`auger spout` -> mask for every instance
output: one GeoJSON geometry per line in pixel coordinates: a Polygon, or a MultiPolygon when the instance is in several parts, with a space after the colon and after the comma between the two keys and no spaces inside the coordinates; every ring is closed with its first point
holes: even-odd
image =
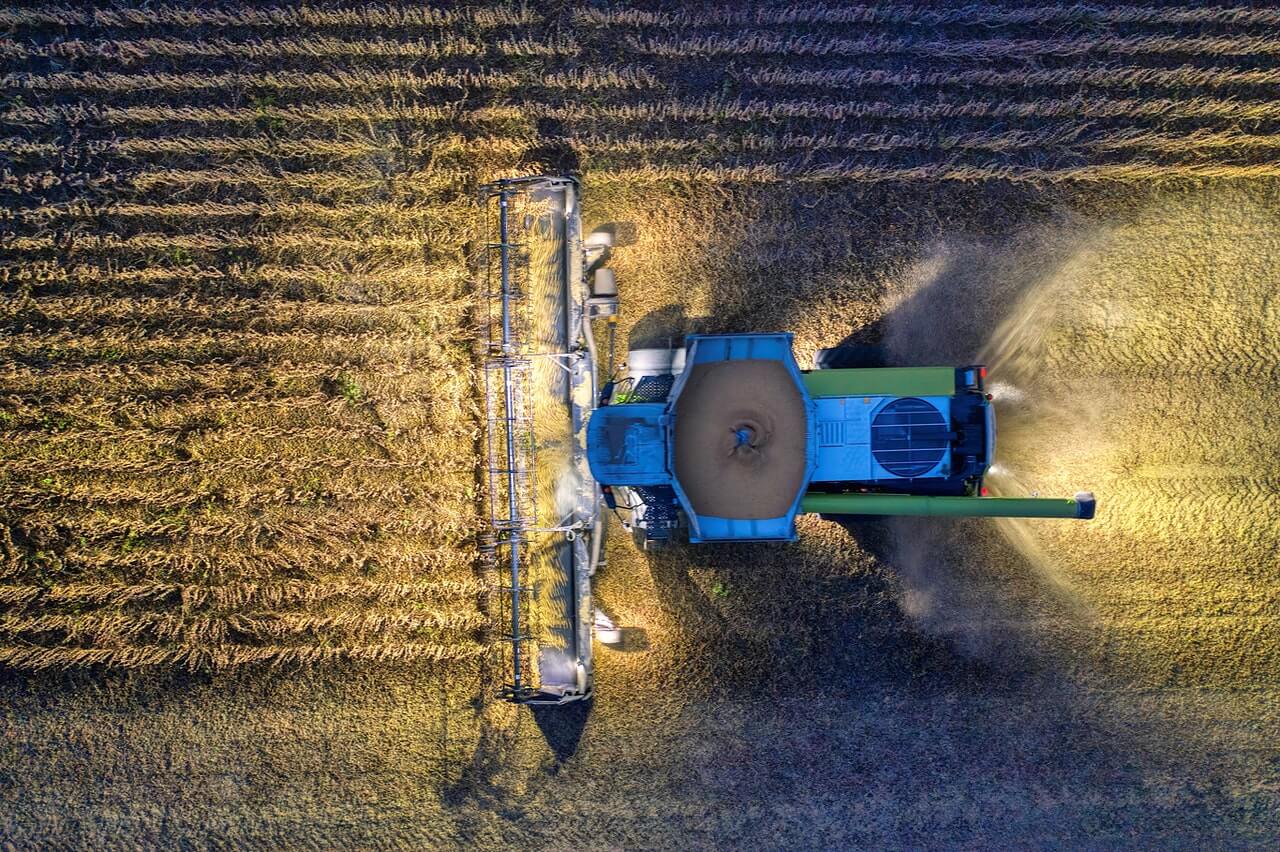
{"type": "Polygon", "coordinates": [[[833,493],[807,492],[801,500],[800,512],[845,515],[924,516],[943,517],[1009,517],[1093,519],[1097,502],[1091,492],[1081,492],[1070,498],[948,496],[877,493],[833,493]]]}

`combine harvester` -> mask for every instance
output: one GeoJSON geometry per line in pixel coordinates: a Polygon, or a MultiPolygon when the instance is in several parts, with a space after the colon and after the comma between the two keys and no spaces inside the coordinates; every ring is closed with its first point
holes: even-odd
{"type": "Polygon", "coordinates": [[[560,704],[589,697],[592,687],[592,630],[600,627],[602,641],[616,639],[618,630],[591,608],[591,578],[603,555],[607,510],[616,512],[638,546],[647,550],[676,543],[794,541],[797,514],[1093,518],[1096,502],[1089,492],[1067,499],[988,497],[982,482],[995,453],[995,420],[984,367],[859,367],[859,349],[845,346],[819,351],[814,370],[799,370],[788,333],[691,335],[678,348],[630,350],[621,373],[600,383],[593,320],[606,322],[610,371],[618,300],[612,271],[601,267],[613,240],[608,233],[581,234],[578,183],[563,176],[498,181],[481,189],[495,227],[485,245],[489,329],[485,364],[491,532],[484,547],[500,571],[504,697],[525,704],[560,704]]]}

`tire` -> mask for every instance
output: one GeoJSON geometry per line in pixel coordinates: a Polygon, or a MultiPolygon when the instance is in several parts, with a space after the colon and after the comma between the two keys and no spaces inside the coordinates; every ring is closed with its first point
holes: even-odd
{"type": "Polygon", "coordinates": [[[888,366],[884,346],[861,344],[853,344],[817,350],[814,360],[815,369],[834,369],[871,368],[888,366]]]}

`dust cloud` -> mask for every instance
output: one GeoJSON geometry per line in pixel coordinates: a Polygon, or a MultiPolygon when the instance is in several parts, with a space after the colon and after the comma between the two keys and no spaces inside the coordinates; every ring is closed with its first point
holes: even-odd
{"type": "Polygon", "coordinates": [[[1121,635],[1120,654],[1104,654],[1089,664],[1131,677],[1154,677],[1171,667],[1176,676],[1227,677],[1212,667],[1215,639],[1199,634],[1228,627],[1223,619],[1260,618],[1244,604],[1275,584],[1269,573],[1280,509],[1274,490],[1280,471],[1276,378],[1280,374],[1277,270],[1280,266],[1280,206],[1265,192],[1232,188],[1167,199],[1112,221],[1071,218],[1003,242],[954,240],[935,247],[888,296],[882,336],[892,364],[988,364],[998,419],[996,462],[987,481],[994,494],[1063,496],[1090,489],[1098,495],[1099,517],[1092,522],[1017,520],[943,522],[898,518],[888,523],[892,544],[887,560],[901,581],[901,607],[918,627],[987,662],[1022,654],[1045,639],[1099,647],[1121,635]]]}

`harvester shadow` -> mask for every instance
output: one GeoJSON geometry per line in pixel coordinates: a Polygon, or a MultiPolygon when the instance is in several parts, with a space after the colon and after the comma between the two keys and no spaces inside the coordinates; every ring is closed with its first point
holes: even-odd
{"type": "Polygon", "coordinates": [[[588,699],[561,706],[531,707],[531,714],[545,741],[555,757],[556,764],[551,771],[553,775],[562,764],[576,753],[592,709],[592,701],[588,699]]]}
{"type": "Polygon", "coordinates": [[[875,685],[905,684],[921,676],[953,672],[967,680],[986,668],[983,661],[964,656],[944,641],[918,632],[897,605],[896,591],[887,573],[867,571],[836,572],[823,567],[802,545],[756,545],[716,545],[660,551],[648,556],[648,566],[659,603],[678,633],[677,647],[662,650],[673,655],[672,670],[686,688],[704,688],[709,694],[750,694],[765,696],[841,694],[875,685]]]}
{"type": "Polygon", "coordinates": [[[689,554],[673,550],[660,550],[649,554],[647,560],[650,572],[663,609],[673,617],[687,635],[693,638],[702,638],[722,635],[726,629],[725,620],[707,595],[694,581],[690,573],[691,562],[689,554]]]}
{"type": "Polygon", "coordinates": [[[695,332],[698,327],[698,321],[688,316],[685,306],[678,303],[672,303],[648,312],[634,323],[628,335],[627,348],[634,349],[675,347],[682,345],[686,335],[695,332]]]}
{"type": "Polygon", "coordinates": [[[1004,687],[1033,680],[1061,680],[1088,663],[1059,646],[1064,641],[1078,649],[1093,620],[1070,593],[1045,582],[1016,549],[984,520],[899,519],[830,517],[827,523],[804,522],[804,536],[797,543],[679,546],[646,554],[647,569],[660,606],[679,637],[673,652],[687,682],[712,685],[713,691],[820,695],[876,686],[903,686],[925,677],[935,686],[982,683],[1004,687]]]}
{"type": "Polygon", "coordinates": [[[524,818],[520,799],[508,794],[501,779],[513,756],[521,750],[522,730],[531,716],[554,759],[546,769],[548,775],[556,775],[564,764],[576,754],[593,707],[589,699],[560,706],[529,707],[527,717],[524,708],[519,708],[519,717],[514,725],[498,724],[487,718],[480,723],[480,739],[456,780],[441,785],[441,801],[462,817],[477,805],[494,810],[512,821],[524,818]]]}
{"type": "Polygon", "coordinates": [[[592,709],[593,702],[589,699],[560,706],[518,708],[514,724],[504,723],[482,716],[479,739],[456,779],[441,785],[441,801],[463,819],[475,807],[493,810],[511,820],[523,819],[521,797],[511,795],[503,780],[504,772],[510,767],[513,756],[522,752],[527,722],[531,718],[554,758],[545,770],[550,775],[556,775],[564,764],[576,754],[592,709]]]}

